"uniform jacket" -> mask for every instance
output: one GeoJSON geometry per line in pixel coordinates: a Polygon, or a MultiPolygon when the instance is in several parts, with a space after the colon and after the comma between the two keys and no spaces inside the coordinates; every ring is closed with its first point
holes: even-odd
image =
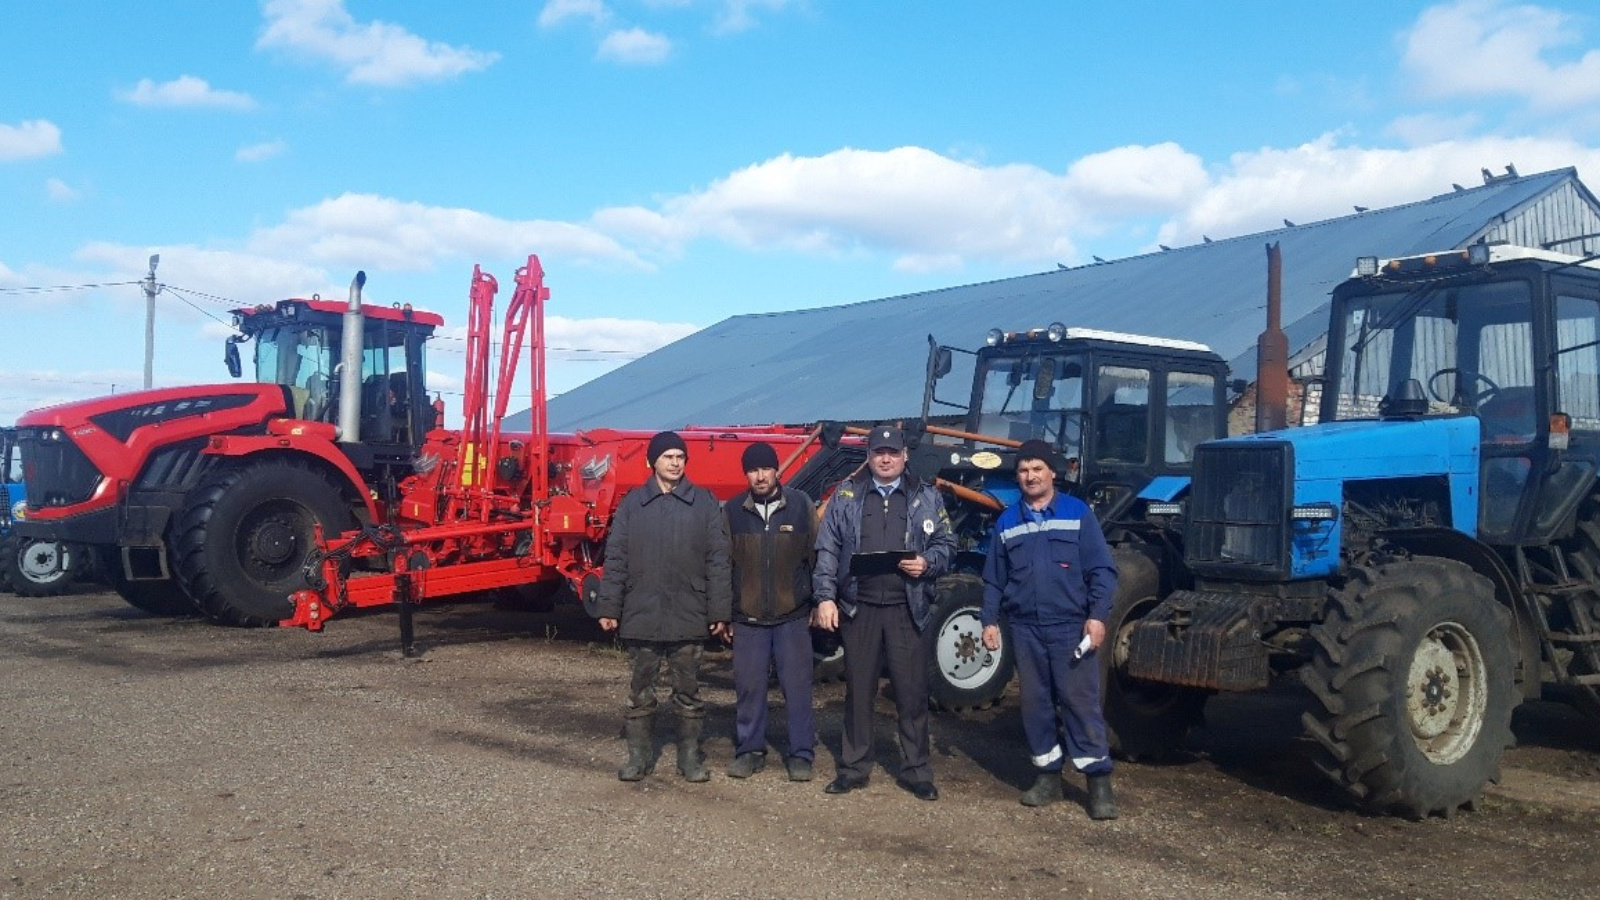
{"type": "Polygon", "coordinates": [[[729,501],[724,508],[730,536],[733,578],[732,587],[734,621],[756,625],[774,625],[809,614],[811,608],[813,547],[815,539],[814,508],[809,496],[797,489],[780,486],[778,505],[765,520],[747,490],[729,501]]]}
{"type": "Polygon", "coordinates": [[[1058,491],[1050,505],[1043,510],[1043,521],[1031,521],[1024,509],[1025,499],[1003,511],[997,519],[983,574],[985,588],[981,619],[984,625],[996,624],[1002,610],[1012,620],[1044,625],[1082,626],[1086,619],[1108,621],[1118,576],[1103,533],[1092,510],[1080,499],[1058,491]]]}
{"type": "Polygon", "coordinates": [[[620,619],[619,636],[625,639],[657,641],[705,640],[710,623],[730,621],[731,609],[729,542],[720,503],[710,491],[683,479],[672,492],[662,492],[654,477],[629,492],[619,504],[607,538],[603,579],[594,616],[620,619]]]}
{"type": "MultiPolygon", "coordinates": [[[[851,558],[859,547],[864,496],[875,490],[870,475],[842,483],[832,495],[819,530],[813,586],[816,601],[836,600],[845,616],[855,616],[857,579],[849,574],[851,558]]],[[[914,623],[919,630],[924,627],[931,613],[935,581],[948,570],[955,551],[955,542],[948,517],[937,488],[906,473],[902,484],[907,496],[907,525],[906,548],[923,557],[927,565],[924,575],[916,579],[905,578],[908,605],[914,623]]]]}

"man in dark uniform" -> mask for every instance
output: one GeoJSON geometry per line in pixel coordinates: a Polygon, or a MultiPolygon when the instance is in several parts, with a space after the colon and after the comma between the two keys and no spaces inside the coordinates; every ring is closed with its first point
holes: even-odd
{"type": "Polygon", "coordinates": [[[693,484],[684,476],[688,450],[680,435],[666,430],[652,437],[645,455],[654,472],[649,481],[629,492],[618,505],[606,543],[604,575],[594,615],[604,630],[617,631],[628,651],[632,670],[628,704],[624,712],[628,759],[617,775],[621,781],[639,781],[652,770],[652,719],[658,704],[656,689],[663,663],[668,668],[673,708],[677,715],[677,760],[680,773],[691,782],[705,782],[710,777],[698,748],[706,709],[699,695],[698,670],[707,633],[726,640],[731,612],[729,542],[720,503],[710,491],[693,484]]]}
{"type": "Polygon", "coordinates": [[[815,738],[813,703],[813,654],[809,623],[812,610],[812,563],[815,531],[813,503],[803,491],[780,484],[776,449],[766,442],[754,442],[744,450],[741,461],[750,489],[728,501],[724,509],[730,534],[733,577],[733,667],[736,701],[736,756],[726,773],[733,778],[747,778],[765,766],[769,669],[775,669],[787,712],[788,752],[785,762],[790,781],[811,781],[815,738]]]}
{"type": "Polygon", "coordinates": [[[930,620],[935,580],[947,570],[956,548],[949,521],[936,487],[905,473],[908,458],[901,430],[881,424],[869,432],[867,475],[841,484],[832,496],[819,531],[814,586],[819,627],[840,630],[845,653],[846,697],[841,759],[836,778],[825,789],[828,794],[843,794],[866,786],[872,769],[874,699],[882,664],[886,658],[894,690],[903,767],[897,781],[920,800],[938,799],[930,763],[928,666],[926,647],[920,633],[930,620]]]}
{"type": "Polygon", "coordinates": [[[992,651],[999,648],[998,618],[1003,610],[1009,621],[1019,677],[1024,731],[1038,777],[1020,799],[1025,806],[1043,806],[1061,799],[1065,757],[1088,778],[1090,817],[1097,820],[1117,817],[1111,785],[1112,766],[1101,700],[1098,652],[1104,641],[1118,574],[1094,512],[1078,498],[1055,491],[1055,474],[1064,470],[1050,444],[1029,439],[1016,452],[1016,474],[1023,498],[999,515],[984,571],[983,644],[992,651]],[[1063,725],[1068,743],[1065,754],[1057,736],[1063,725]]]}

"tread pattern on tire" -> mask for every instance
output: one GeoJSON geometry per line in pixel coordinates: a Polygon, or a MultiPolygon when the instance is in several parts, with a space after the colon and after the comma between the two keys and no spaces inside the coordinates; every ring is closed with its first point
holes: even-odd
{"type": "Polygon", "coordinates": [[[1414,818],[1450,814],[1475,801],[1486,782],[1498,782],[1500,754],[1512,743],[1510,721],[1515,702],[1508,611],[1496,601],[1491,583],[1461,563],[1440,558],[1418,558],[1351,570],[1343,589],[1331,590],[1326,618],[1312,628],[1313,661],[1301,670],[1302,680],[1313,699],[1301,722],[1315,746],[1314,765],[1366,809],[1414,818]],[[1465,627],[1478,642],[1487,681],[1483,722],[1475,742],[1460,760],[1445,766],[1432,763],[1415,747],[1405,715],[1405,691],[1415,640],[1447,618],[1465,627]]]}
{"type": "MultiPolygon", "coordinates": [[[[286,470],[285,484],[294,484],[309,491],[311,496],[339,496],[339,488],[317,469],[298,460],[273,460],[254,465],[247,464],[219,469],[211,474],[190,494],[173,530],[172,546],[176,556],[176,571],[184,589],[203,613],[220,624],[241,627],[275,626],[280,619],[260,616],[243,607],[232,597],[207,558],[207,535],[217,505],[244,480],[269,467],[286,470]]],[[[335,527],[346,527],[347,523],[336,523],[335,527]]]]}

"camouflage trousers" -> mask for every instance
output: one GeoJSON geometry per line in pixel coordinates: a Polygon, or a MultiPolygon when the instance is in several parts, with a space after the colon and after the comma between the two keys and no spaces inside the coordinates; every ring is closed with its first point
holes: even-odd
{"type": "Polygon", "coordinates": [[[662,681],[663,663],[666,671],[665,679],[671,690],[671,704],[676,715],[688,719],[704,718],[705,706],[699,695],[699,670],[703,653],[703,642],[661,642],[624,640],[631,664],[631,677],[628,701],[624,714],[626,718],[641,718],[653,715],[658,707],[657,689],[662,681]]]}

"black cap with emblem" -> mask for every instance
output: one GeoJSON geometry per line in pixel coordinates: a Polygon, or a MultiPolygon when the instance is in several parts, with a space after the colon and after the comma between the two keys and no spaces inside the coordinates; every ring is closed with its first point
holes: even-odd
{"type": "Polygon", "coordinates": [[[882,449],[905,450],[905,443],[903,433],[900,429],[891,425],[879,425],[873,427],[869,436],[868,451],[876,451],[882,449]]]}

